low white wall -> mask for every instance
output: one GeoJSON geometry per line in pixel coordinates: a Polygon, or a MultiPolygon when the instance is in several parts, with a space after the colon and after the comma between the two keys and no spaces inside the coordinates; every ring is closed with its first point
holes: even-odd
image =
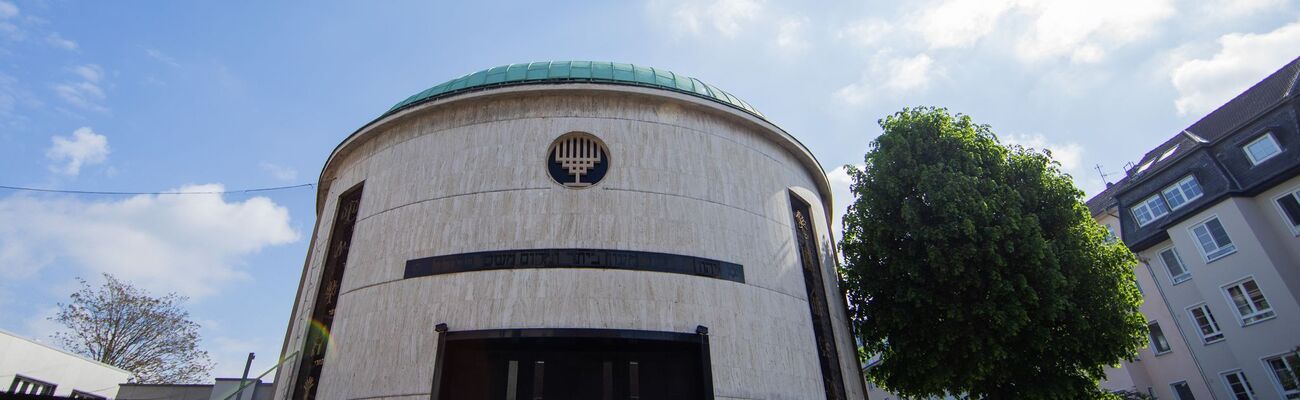
{"type": "Polygon", "coordinates": [[[0,392],[8,391],[16,374],[57,385],[54,394],[58,396],[69,396],[74,389],[83,392],[111,398],[116,396],[119,384],[126,383],[131,376],[129,372],[75,355],[4,331],[0,331],[0,392]]]}

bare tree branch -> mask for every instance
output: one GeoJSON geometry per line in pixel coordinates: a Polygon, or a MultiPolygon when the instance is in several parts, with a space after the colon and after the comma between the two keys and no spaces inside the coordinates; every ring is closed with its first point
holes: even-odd
{"type": "Polygon", "coordinates": [[[61,323],[66,329],[53,335],[53,339],[67,349],[104,363],[133,372],[140,383],[195,383],[208,379],[212,366],[207,352],[198,348],[200,325],[190,320],[188,312],[181,305],[188,299],[173,292],[158,298],[104,273],[105,283],[96,289],[80,278],[81,289],[71,295],[68,303],[58,303],[59,312],[49,320],[61,323]]]}

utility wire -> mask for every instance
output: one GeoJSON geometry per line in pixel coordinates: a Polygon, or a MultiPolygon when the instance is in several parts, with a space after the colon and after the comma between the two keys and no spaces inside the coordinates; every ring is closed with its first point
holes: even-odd
{"type": "Polygon", "coordinates": [[[0,189],[5,189],[17,191],[24,191],[54,193],[97,195],[191,195],[248,193],[283,190],[315,186],[311,183],[305,183],[296,185],[272,187],[217,191],[166,192],[134,192],[100,191],[64,190],[21,187],[0,185],[0,189]]]}

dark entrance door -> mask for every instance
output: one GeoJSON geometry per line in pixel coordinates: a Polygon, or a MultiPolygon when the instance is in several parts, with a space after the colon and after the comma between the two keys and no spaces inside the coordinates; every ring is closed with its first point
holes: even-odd
{"type": "Polygon", "coordinates": [[[594,330],[581,330],[582,335],[570,336],[576,330],[508,330],[497,331],[448,332],[441,372],[439,400],[489,399],[526,400],[700,399],[712,397],[705,394],[707,361],[701,353],[707,351],[706,336],[655,332],[594,330]]]}

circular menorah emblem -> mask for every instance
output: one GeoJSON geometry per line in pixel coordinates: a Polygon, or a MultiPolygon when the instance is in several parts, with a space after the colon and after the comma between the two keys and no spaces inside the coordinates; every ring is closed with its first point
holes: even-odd
{"type": "Polygon", "coordinates": [[[597,183],[603,178],[609,167],[610,162],[608,149],[602,141],[594,135],[583,132],[572,132],[562,135],[554,140],[548,149],[546,159],[549,173],[554,181],[568,188],[573,188],[577,189],[589,187],[597,183]]]}

